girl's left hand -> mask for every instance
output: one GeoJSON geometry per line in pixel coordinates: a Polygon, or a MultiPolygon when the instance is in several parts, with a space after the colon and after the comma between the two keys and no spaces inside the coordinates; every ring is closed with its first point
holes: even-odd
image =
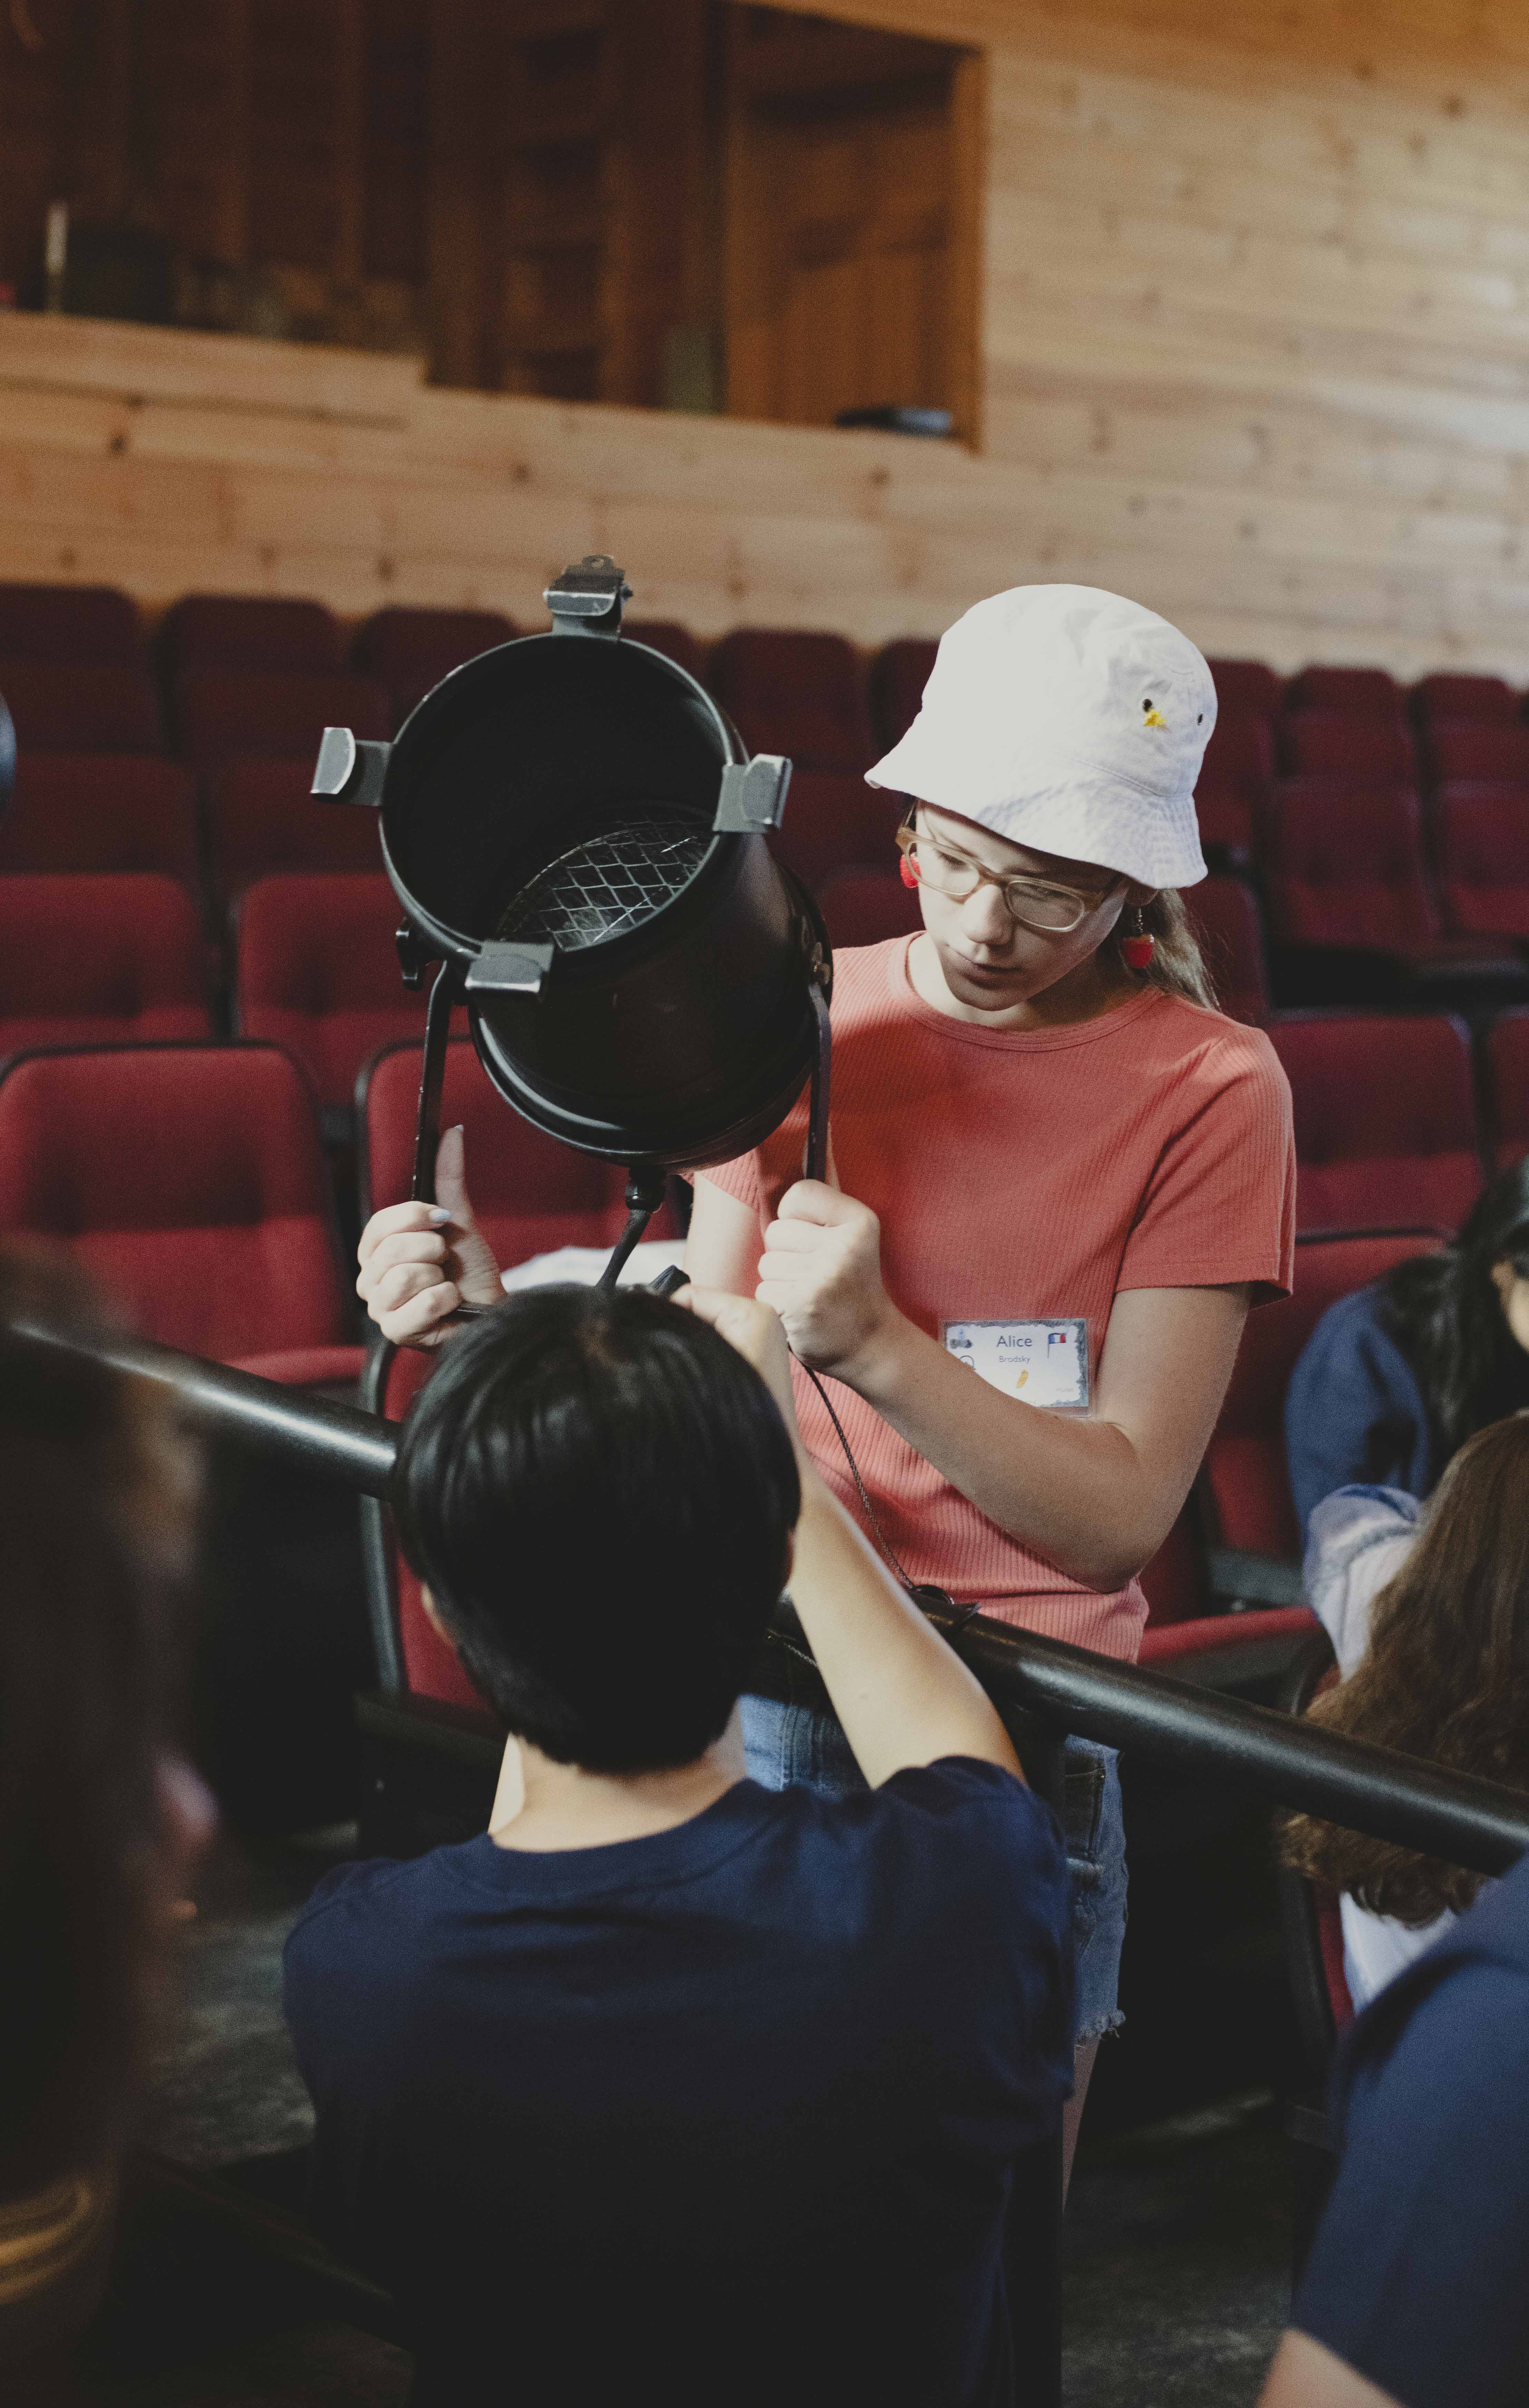
{"type": "Polygon", "coordinates": [[[787,1191],[766,1232],[756,1297],[779,1314],[794,1354],[807,1366],[855,1384],[855,1375],[897,1316],[882,1284],[879,1262],[879,1222],[872,1211],[821,1182],[800,1181],[787,1191]]]}

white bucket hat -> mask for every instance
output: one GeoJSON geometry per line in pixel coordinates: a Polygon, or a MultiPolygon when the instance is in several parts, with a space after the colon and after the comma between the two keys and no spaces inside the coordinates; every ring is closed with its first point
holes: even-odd
{"type": "Polygon", "coordinates": [[[1153,888],[1188,886],[1205,877],[1193,792],[1216,716],[1216,691],[1206,661],[1193,644],[1162,617],[1122,596],[1081,585],[1018,586],[975,605],[942,637],[919,714],[902,739],[867,774],[867,782],[903,792],[980,824],[1013,842],[1109,868],[1153,888]]]}

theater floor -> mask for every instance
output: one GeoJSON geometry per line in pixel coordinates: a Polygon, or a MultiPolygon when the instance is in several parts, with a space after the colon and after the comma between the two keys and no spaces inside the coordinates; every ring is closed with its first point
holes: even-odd
{"type": "MultiPolygon", "coordinates": [[[[1065,2232],[1065,2402],[1079,2408],[1250,2408],[1284,2317],[1291,2246],[1291,2175],[1274,2098],[1290,2067],[1290,2034],[1256,1825],[1233,1815],[1188,1852],[1144,1800],[1136,1829],[1157,1842],[1136,1847],[1130,1953],[1122,1988],[1130,2029],[1106,2050],[1079,2161],[1065,2232]]],[[[307,2272],[274,2264],[243,2236],[210,2222],[171,2175],[130,2186],[113,2286],[90,2343],[83,2398],[96,2408],[403,2408],[410,2362],[391,2341],[336,2317],[333,2299],[307,2272]]],[[[279,2015],[279,1951],[292,1914],[349,1835],[339,1829],[293,1842],[222,1841],[200,1885],[200,1915],[187,1932],[184,2012],[156,2067],[143,2139],[158,2158],[191,2174],[234,2168],[253,2200],[292,2192],[307,2115],[279,2015]]]]}

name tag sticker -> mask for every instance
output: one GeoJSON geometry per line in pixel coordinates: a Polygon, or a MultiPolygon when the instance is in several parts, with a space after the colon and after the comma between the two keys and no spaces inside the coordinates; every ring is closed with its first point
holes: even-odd
{"type": "Polygon", "coordinates": [[[1044,1408],[1088,1410],[1090,1399],[1086,1321],[1080,1317],[1041,1322],[970,1321],[941,1323],[941,1336],[945,1348],[999,1391],[1044,1408]]]}

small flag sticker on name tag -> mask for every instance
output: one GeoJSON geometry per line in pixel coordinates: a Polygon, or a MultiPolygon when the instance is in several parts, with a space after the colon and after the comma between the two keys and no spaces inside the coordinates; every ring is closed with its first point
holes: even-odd
{"type": "Polygon", "coordinates": [[[990,1384],[1026,1402],[1051,1409],[1087,1411],[1090,1399],[1086,1321],[1080,1317],[1051,1321],[960,1321],[941,1324],[942,1340],[948,1350],[990,1384]]]}

